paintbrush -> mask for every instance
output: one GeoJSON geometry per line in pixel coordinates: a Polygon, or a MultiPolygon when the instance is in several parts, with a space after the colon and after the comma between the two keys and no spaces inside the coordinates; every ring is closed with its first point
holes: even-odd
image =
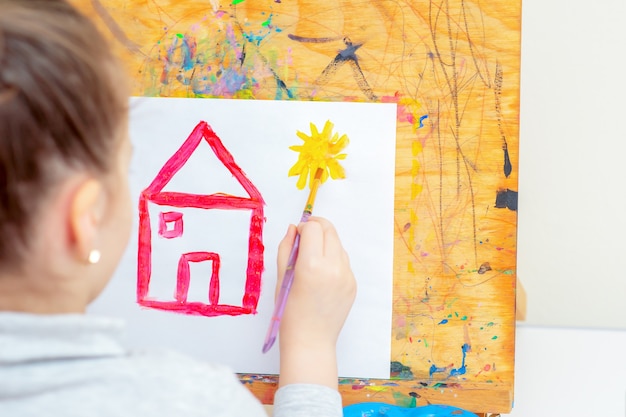
{"type": "MultiPolygon", "coordinates": [[[[289,293],[295,276],[294,269],[297,258],[300,238],[300,234],[297,232],[293,246],[289,255],[286,269],[278,296],[275,303],[275,307],[265,341],[263,347],[263,353],[267,353],[273,345],[278,335],[279,328],[286,304],[289,293]]],[[[318,168],[314,176],[314,180],[311,187],[300,222],[307,222],[312,213],[314,203],[318,189],[321,184],[321,179],[324,169],[318,168]]]]}
{"type": "MultiPolygon", "coordinates": [[[[331,135],[333,126],[331,122],[327,121],[322,132],[318,132],[316,126],[311,123],[311,137],[298,131],[297,135],[304,141],[304,145],[289,148],[300,153],[298,161],[289,171],[289,176],[300,175],[297,186],[300,190],[305,187],[307,178],[311,173],[310,190],[300,222],[306,222],[312,214],[314,204],[318,189],[327,178],[330,171],[330,177],[334,179],[339,178],[345,178],[345,172],[337,160],[346,158],[346,154],[337,154],[346,147],[349,141],[346,135],[338,136],[338,134],[331,135]]],[[[275,302],[275,307],[263,347],[263,353],[268,352],[275,342],[278,335],[280,324],[295,275],[294,269],[298,254],[300,235],[297,233],[289,256],[286,269],[278,296],[275,302]]]]}

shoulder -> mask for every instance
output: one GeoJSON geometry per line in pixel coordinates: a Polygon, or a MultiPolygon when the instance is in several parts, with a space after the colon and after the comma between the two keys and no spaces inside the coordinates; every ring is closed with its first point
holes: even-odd
{"type": "Polygon", "coordinates": [[[313,416],[340,417],[343,415],[342,406],[342,398],[338,391],[325,386],[310,384],[291,384],[280,388],[276,393],[274,401],[274,417],[304,417],[313,416]]]}
{"type": "Polygon", "coordinates": [[[244,415],[249,416],[264,416],[264,410],[260,403],[240,381],[230,368],[221,364],[200,361],[176,352],[160,350],[146,352],[136,351],[129,354],[128,359],[133,370],[133,378],[144,393],[139,397],[146,398],[156,398],[157,394],[166,407],[173,406],[173,410],[180,411],[187,409],[191,416],[201,415],[224,416],[244,415]]]}

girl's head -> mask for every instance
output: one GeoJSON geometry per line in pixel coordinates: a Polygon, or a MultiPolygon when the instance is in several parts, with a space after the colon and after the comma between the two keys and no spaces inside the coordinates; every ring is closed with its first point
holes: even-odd
{"type": "Polygon", "coordinates": [[[47,312],[82,310],[101,290],[111,275],[124,250],[130,229],[130,212],[127,173],[130,156],[130,146],[127,131],[127,91],[122,72],[105,41],[91,22],[63,0],[0,0],[0,308],[47,312]],[[102,253],[99,262],[91,263],[95,258],[97,252],[102,253]],[[29,302],[12,302],[17,297],[29,302]]]}

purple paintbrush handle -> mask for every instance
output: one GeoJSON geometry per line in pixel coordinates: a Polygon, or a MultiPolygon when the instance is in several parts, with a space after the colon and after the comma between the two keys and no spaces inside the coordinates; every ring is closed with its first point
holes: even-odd
{"type": "MultiPolygon", "coordinates": [[[[289,256],[286,269],[278,296],[275,303],[275,307],[262,351],[265,353],[273,346],[278,335],[280,324],[284,311],[290,290],[295,276],[294,272],[295,264],[297,259],[299,247],[300,236],[298,233],[295,238],[294,243],[289,256]]],[[[311,215],[309,212],[305,212],[299,222],[306,222],[311,215]]]]}

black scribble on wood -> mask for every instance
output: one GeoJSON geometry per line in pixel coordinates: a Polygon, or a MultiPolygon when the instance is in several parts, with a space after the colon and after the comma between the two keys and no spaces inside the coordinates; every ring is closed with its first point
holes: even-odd
{"type": "MultiPolygon", "coordinates": [[[[489,72],[488,68],[485,64],[485,69],[486,75],[483,75],[478,60],[477,55],[474,49],[474,45],[470,33],[468,22],[466,9],[464,0],[462,0],[461,3],[462,7],[461,7],[465,29],[465,33],[467,38],[470,51],[477,73],[483,83],[487,88],[491,88],[489,72]]],[[[483,35],[484,33],[484,24],[483,15],[484,14],[480,13],[483,29],[483,35]]]]}
{"type": "MultiPolygon", "coordinates": [[[[442,123],[437,123],[438,152],[439,156],[439,217],[439,222],[440,244],[442,248],[445,247],[445,238],[443,222],[443,174],[444,170],[443,153],[443,149],[441,131],[440,127],[442,123]]],[[[438,99],[437,104],[437,114],[440,115],[440,102],[438,99]]],[[[443,260],[445,263],[445,256],[443,260]]]]}
{"type": "Polygon", "coordinates": [[[505,143],[503,147],[504,153],[504,172],[507,179],[510,175],[512,171],[512,165],[510,161],[509,155],[508,148],[505,143]]]}
{"type": "Polygon", "coordinates": [[[239,64],[241,66],[243,66],[245,61],[247,51],[246,50],[246,45],[244,42],[242,45],[242,49],[241,56],[239,60],[240,61],[239,64]]]}
{"type": "Polygon", "coordinates": [[[124,31],[114,19],[100,0],[92,0],[91,3],[94,9],[115,39],[131,52],[145,56],[146,56],[141,50],[140,46],[136,43],[129,39],[124,31]]]}
{"type": "Polygon", "coordinates": [[[341,38],[343,37],[334,37],[318,38],[304,37],[292,34],[288,34],[288,38],[292,40],[304,43],[322,43],[334,41],[343,39],[341,38]]]}
{"type": "Polygon", "coordinates": [[[496,71],[494,83],[495,85],[494,91],[495,95],[495,107],[498,127],[501,135],[502,143],[502,147],[504,154],[504,160],[503,169],[505,177],[509,177],[512,171],[512,166],[509,155],[507,142],[503,127],[502,118],[501,98],[503,81],[503,72],[499,62],[496,62],[496,71]]]}
{"type": "Polygon", "coordinates": [[[495,207],[498,208],[507,208],[513,211],[517,211],[518,203],[518,192],[508,189],[504,190],[498,191],[496,198],[495,207]]]}
{"type": "MultiPolygon", "coordinates": [[[[331,77],[335,74],[340,67],[347,63],[352,69],[353,76],[359,88],[368,99],[375,102],[378,98],[373,92],[366,79],[360,66],[356,51],[364,44],[354,44],[347,35],[343,40],[345,48],[339,51],[335,57],[325,68],[315,82],[316,85],[325,85],[331,77]]],[[[288,37],[293,40],[301,42],[310,42],[317,43],[328,42],[338,40],[338,38],[310,38],[289,34],[288,37]]]]}
{"type": "MultiPolygon", "coordinates": [[[[474,74],[464,80],[460,80],[459,71],[457,63],[457,51],[459,36],[465,36],[471,44],[469,33],[463,34],[459,27],[458,23],[450,14],[449,0],[434,1],[430,0],[428,16],[430,29],[430,35],[433,43],[434,53],[430,56],[434,63],[438,63],[447,89],[447,95],[450,99],[454,114],[454,121],[451,127],[452,136],[456,143],[456,191],[457,197],[461,197],[462,187],[462,163],[468,183],[467,189],[470,194],[470,203],[472,216],[474,260],[478,265],[478,248],[475,191],[473,187],[472,170],[475,170],[475,164],[471,163],[464,153],[461,143],[461,129],[465,106],[473,97],[472,93],[474,85],[482,74],[474,74]],[[460,94],[462,90],[466,92],[465,104],[461,103],[460,94]],[[442,50],[445,46],[446,39],[448,51],[444,54],[442,50]],[[444,30],[438,27],[444,25],[444,30]],[[441,34],[447,32],[447,36],[441,34]]],[[[478,62],[473,49],[470,49],[476,63],[478,62]]],[[[465,30],[469,27],[465,19],[465,30]]],[[[461,8],[466,7],[462,1],[461,8]]],[[[442,244],[444,244],[442,231],[442,244]]],[[[462,16],[466,16],[465,11],[462,16]]]]}
{"type": "MultiPolygon", "coordinates": [[[[276,83],[277,91],[276,99],[280,99],[282,97],[282,93],[285,93],[289,99],[293,99],[295,97],[292,91],[277,73],[265,55],[261,51],[258,45],[252,42],[247,43],[254,49],[256,56],[260,58],[265,68],[270,71],[276,83]]],[[[240,67],[244,65],[247,54],[246,43],[243,43],[242,48],[242,55],[240,61],[240,67]]],[[[234,22],[240,34],[244,34],[245,32],[238,19],[234,19],[234,22]]]]}

